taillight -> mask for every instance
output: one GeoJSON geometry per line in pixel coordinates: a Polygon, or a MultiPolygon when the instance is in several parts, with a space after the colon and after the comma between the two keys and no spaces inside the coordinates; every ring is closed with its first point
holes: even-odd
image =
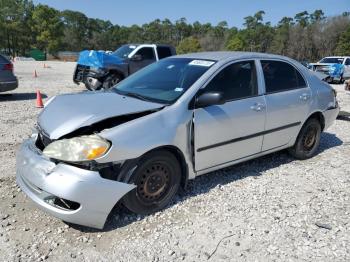
{"type": "Polygon", "coordinates": [[[13,71],[13,64],[11,63],[7,63],[9,64],[5,64],[3,68],[5,70],[9,71],[13,71]]]}

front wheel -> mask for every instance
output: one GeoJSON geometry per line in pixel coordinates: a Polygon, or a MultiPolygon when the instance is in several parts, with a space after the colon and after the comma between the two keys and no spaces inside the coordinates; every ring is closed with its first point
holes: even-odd
{"type": "Polygon", "coordinates": [[[103,88],[105,89],[109,89],[116,85],[118,83],[122,80],[122,77],[118,74],[109,74],[111,75],[107,76],[103,83],[103,88]]]}
{"type": "Polygon", "coordinates": [[[164,150],[149,153],[139,160],[139,164],[127,182],[136,185],[136,188],[127,194],[123,199],[124,206],[132,212],[143,215],[152,213],[162,209],[169,204],[178,190],[181,178],[181,170],[180,165],[176,157],[171,153],[164,150]]]}
{"type": "Polygon", "coordinates": [[[102,86],[101,82],[99,82],[99,80],[92,77],[86,77],[84,80],[85,87],[89,90],[91,91],[95,91],[100,90],[102,86]]]}
{"type": "Polygon", "coordinates": [[[320,123],[317,119],[313,118],[310,118],[304,125],[301,130],[293,147],[289,149],[289,153],[296,158],[302,160],[307,159],[313,157],[316,153],[319,146],[321,133],[321,127],[320,123]]]}

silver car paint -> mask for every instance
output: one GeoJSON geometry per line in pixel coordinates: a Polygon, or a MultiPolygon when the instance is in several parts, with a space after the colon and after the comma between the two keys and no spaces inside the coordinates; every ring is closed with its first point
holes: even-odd
{"type": "Polygon", "coordinates": [[[40,126],[51,139],[57,139],[75,130],[80,127],[87,126],[105,119],[120,115],[124,115],[146,111],[163,107],[162,104],[153,103],[142,101],[138,99],[119,95],[114,92],[86,92],[78,94],[69,94],[61,95],[58,100],[55,98],[51,100],[48,107],[40,113],[38,120],[40,126]]]}
{"type": "MultiPolygon", "coordinates": [[[[335,108],[336,102],[330,86],[322,82],[311,72],[295,61],[285,57],[265,54],[237,52],[214,52],[210,53],[200,53],[177,56],[187,58],[216,60],[218,61],[173,104],[153,113],[100,132],[99,135],[112,142],[112,146],[106,155],[95,161],[99,163],[122,162],[131,159],[135,159],[156,148],[167,146],[175,147],[183,156],[188,168],[188,178],[192,179],[199,175],[266,154],[292,146],[303,124],[310,115],[315,112],[321,112],[325,119],[325,128],[332,124],[339,112],[339,108],[335,108]],[[256,60],[258,71],[259,92],[260,96],[247,99],[237,100],[218,106],[214,106],[203,109],[188,110],[188,106],[199,89],[204,88],[211,78],[228,64],[240,60],[256,60]],[[269,98],[264,96],[265,90],[259,59],[275,59],[285,61],[292,64],[301,72],[308,83],[309,87],[303,90],[298,90],[288,95],[279,92],[269,98]],[[288,120],[301,122],[298,126],[294,126],[279,134],[274,135],[279,144],[276,148],[272,137],[265,135],[222,146],[206,151],[196,151],[201,147],[263,131],[265,119],[270,128],[286,124],[288,120]],[[305,92],[311,96],[305,103],[301,97],[305,92]],[[257,103],[261,104],[261,109],[256,111],[254,108],[257,103]],[[194,149],[190,144],[194,136],[194,149]],[[285,102],[279,102],[283,98],[285,102]],[[234,117],[230,116],[234,112],[234,117]]],[[[31,167],[42,168],[48,160],[41,153],[29,148],[26,143],[35,148],[33,138],[24,144],[18,154],[17,165],[17,178],[22,189],[40,206],[55,216],[70,222],[101,228],[104,223],[111,208],[111,203],[115,204],[123,195],[132,189],[133,185],[103,179],[96,173],[75,167],[67,172],[68,164],[58,164],[53,171],[43,172],[41,183],[33,178],[39,171],[31,167]],[[25,169],[32,170],[26,178],[39,187],[40,183],[47,186],[43,189],[51,194],[59,193],[61,197],[74,201],[76,196],[75,190],[79,191],[79,201],[83,201],[87,211],[99,209],[95,216],[88,216],[84,213],[73,217],[48,207],[31,194],[27,186],[21,182],[21,177],[26,175],[25,169]],[[100,194],[101,199],[107,199],[106,204],[102,203],[97,207],[95,202],[89,202],[91,196],[97,190],[100,194]],[[45,183],[53,173],[62,176],[62,181],[58,180],[56,185],[45,183]],[[89,180],[93,181],[94,187],[87,187],[88,191],[81,191],[78,183],[79,179],[90,185],[89,180]],[[101,189],[108,186],[108,193],[104,194],[101,189]]],[[[97,104],[84,116],[83,109],[90,104],[84,102],[84,95],[73,95],[75,106],[65,110],[66,105],[62,104],[66,116],[69,120],[67,125],[64,118],[50,123],[63,112],[52,110],[49,114],[50,107],[54,109],[55,98],[44,111],[39,119],[39,124],[51,138],[58,138],[82,126],[119,114],[140,111],[142,106],[143,110],[158,108],[158,104],[150,103],[128,99],[123,105],[126,109],[111,106],[107,96],[99,94],[90,95],[96,97],[89,102],[97,104]]],[[[115,97],[118,101],[123,99],[115,97]]]]}
{"type": "Polygon", "coordinates": [[[20,151],[21,153],[17,155],[17,183],[26,194],[41,208],[56,217],[68,222],[74,223],[97,228],[103,228],[106,219],[111,210],[114,206],[124,195],[136,186],[104,179],[96,172],[81,169],[73,166],[60,163],[56,165],[40,153],[33,149],[36,136],[34,136],[22,144],[20,151]],[[78,210],[72,211],[67,211],[50,205],[44,200],[52,195],[77,202],[81,205],[78,210]]]}

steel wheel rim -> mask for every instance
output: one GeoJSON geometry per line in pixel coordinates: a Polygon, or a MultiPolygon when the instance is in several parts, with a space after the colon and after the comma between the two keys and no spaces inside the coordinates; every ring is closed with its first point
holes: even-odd
{"type": "Polygon", "coordinates": [[[305,134],[303,138],[303,146],[305,151],[311,151],[315,145],[317,140],[317,128],[312,126],[310,126],[305,133],[305,134]]]}
{"type": "Polygon", "coordinates": [[[153,163],[145,167],[141,172],[140,178],[137,183],[137,193],[138,197],[142,202],[146,204],[150,204],[162,200],[164,196],[166,196],[170,189],[170,181],[171,183],[170,174],[170,169],[166,163],[162,163],[158,162],[159,163],[153,163]]]}

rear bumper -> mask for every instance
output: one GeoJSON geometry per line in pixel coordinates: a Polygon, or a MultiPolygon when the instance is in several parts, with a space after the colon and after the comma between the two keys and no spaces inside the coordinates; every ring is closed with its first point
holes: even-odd
{"type": "Polygon", "coordinates": [[[18,81],[17,79],[13,81],[11,81],[1,82],[0,80],[0,92],[4,92],[13,90],[17,88],[18,86],[18,81]]]}
{"type": "Polygon", "coordinates": [[[325,120],[325,126],[324,130],[328,129],[335,121],[339,113],[340,109],[337,102],[336,107],[331,108],[323,112],[323,113],[325,120]]]}
{"type": "Polygon", "coordinates": [[[111,210],[114,206],[124,195],[135,187],[134,185],[103,179],[98,172],[83,169],[62,163],[56,164],[42,155],[35,145],[36,137],[32,137],[23,143],[17,155],[17,168],[16,172],[17,182],[23,192],[43,210],[52,215],[62,220],[76,224],[102,229],[111,210]],[[70,201],[80,204],[72,209],[54,205],[51,200],[56,198],[70,201]]]}

